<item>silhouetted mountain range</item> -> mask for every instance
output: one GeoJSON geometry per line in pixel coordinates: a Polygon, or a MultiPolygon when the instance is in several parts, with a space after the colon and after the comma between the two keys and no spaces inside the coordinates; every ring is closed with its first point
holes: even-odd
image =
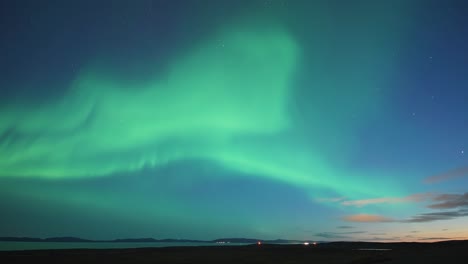
{"type": "Polygon", "coordinates": [[[42,239],[42,238],[21,237],[0,237],[0,241],[21,242],[95,242],[92,240],[90,240],[73,237],[54,237],[42,239]]]}
{"type": "MultiPolygon", "coordinates": [[[[273,246],[275,244],[301,244],[305,242],[314,242],[312,241],[290,240],[283,239],[266,240],[251,238],[222,238],[211,240],[172,239],[137,238],[129,238],[109,240],[92,240],[73,237],[59,237],[43,238],[21,237],[0,237],[0,241],[7,242],[85,242],[118,243],[182,243],[222,243],[255,244],[259,241],[266,245],[269,244],[273,246]]],[[[432,243],[422,242],[357,242],[343,242],[339,241],[335,242],[315,241],[318,248],[351,249],[361,248],[388,249],[393,249],[409,247],[414,248],[424,247],[429,244],[437,246],[458,245],[468,245],[468,240],[449,240],[432,243]]]]}
{"type": "Polygon", "coordinates": [[[165,239],[143,238],[128,238],[109,240],[93,240],[85,239],[74,237],[61,237],[43,238],[21,237],[0,237],[0,241],[21,242],[105,242],[110,243],[128,242],[126,243],[135,242],[141,243],[150,242],[156,242],[175,243],[179,242],[190,243],[250,243],[254,244],[260,241],[263,243],[279,244],[296,243],[300,243],[304,241],[292,240],[279,239],[273,240],[266,240],[251,238],[221,238],[213,240],[203,240],[181,239],[165,239]]]}

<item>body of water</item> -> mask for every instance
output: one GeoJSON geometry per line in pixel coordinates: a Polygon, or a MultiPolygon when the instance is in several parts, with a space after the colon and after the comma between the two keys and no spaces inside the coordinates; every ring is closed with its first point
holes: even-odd
{"type": "Polygon", "coordinates": [[[140,248],[163,247],[192,246],[232,246],[247,245],[243,243],[226,243],[222,244],[216,243],[202,243],[180,242],[164,243],[166,242],[120,242],[116,243],[102,242],[0,242],[0,251],[32,250],[59,249],[102,249],[125,248],[140,248]]]}

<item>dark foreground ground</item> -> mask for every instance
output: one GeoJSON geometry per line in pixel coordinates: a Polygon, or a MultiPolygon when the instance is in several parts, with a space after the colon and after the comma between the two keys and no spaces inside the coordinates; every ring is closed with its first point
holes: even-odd
{"type": "Polygon", "coordinates": [[[377,263],[468,263],[468,241],[447,241],[449,242],[429,243],[338,243],[321,244],[317,246],[291,245],[264,245],[205,247],[181,247],[126,249],[87,249],[65,250],[39,250],[0,252],[0,262],[5,264],[14,263],[107,263],[115,264],[124,263],[214,263],[218,264],[227,263],[310,263],[318,264],[323,263],[354,263],[358,264],[377,263]],[[360,248],[382,248],[393,249],[386,251],[369,251],[355,250],[360,248]]]}

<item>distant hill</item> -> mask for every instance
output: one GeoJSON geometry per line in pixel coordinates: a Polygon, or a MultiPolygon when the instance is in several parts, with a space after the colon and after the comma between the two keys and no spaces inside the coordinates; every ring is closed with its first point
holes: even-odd
{"type": "Polygon", "coordinates": [[[221,238],[213,240],[202,240],[180,239],[173,239],[169,238],[165,239],[143,238],[127,238],[111,240],[91,240],[74,237],[60,237],[44,238],[18,237],[0,237],[0,241],[21,242],[91,242],[124,243],[155,243],[159,242],[170,243],[233,243],[254,244],[260,241],[263,243],[279,244],[296,243],[302,243],[301,241],[280,239],[272,240],[265,240],[254,238],[221,238]]]}
{"type": "MultiPolygon", "coordinates": [[[[253,238],[221,238],[213,240],[204,240],[174,239],[134,238],[129,238],[110,240],[91,240],[74,237],[57,237],[45,238],[23,237],[0,237],[0,241],[7,242],[73,242],[120,243],[181,243],[228,243],[251,244],[255,244],[260,241],[265,246],[278,246],[286,244],[301,244],[305,242],[314,242],[311,240],[307,241],[279,239],[273,240],[265,240],[253,238]]],[[[446,240],[448,241],[430,242],[357,242],[339,242],[341,241],[333,242],[314,241],[317,243],[316,248],[342,249],[388,249],[411,248],[426,248],[432,246],[436,247],[459,246],[468,247],[468,240],[446,240]]]]}
{"type": "Polygon", "coordinates": [[[42,239],[42,238],[21,237],[0,237],[0,241],[21,242],[94,242],[91,240],[84,239],[73,237],[55,237],[42,239]]]}
{"type": "Polygon", "coordinates": [[[213,242],[220,243],[220,242],[229,243],[257,243],[258,241],[262,241],[262,240],[250,238],[219,238],[221,239],[217,239],[213,240],[213,242]]]}
{"type": "Polygon", "coordinates": [[[197,243],[212,242],[210,241],[193,240],[185,239],[164,239],[144,238],[134,238],[128,239],[118,239],[106,241],[104,242],[136,242],[140,243],[149,242],[161,242],[170,243],[175,242],[190,243],[197,243]]]}
{"type": "Polygon", "coordinates": [[[50,238],[46,238],[42,241],[47,242],[92,242],[92,240],[83,239],[75,237],[54,237],[50,238]]]}
{"type": "Polygon", "coordinates": [[[95,242],[120,243],[124,242],[129,243],[164,242],[166,243],[175,242],[191,242],[195,243],[212,242],[212,241],[191,240],[187,239],[165,239],[143,238],[129,238],[110,240],[91,240],[74,237],[59,237],[45,238],[19,237],[0,237],[0,241],[9,242],[95,242]]]}

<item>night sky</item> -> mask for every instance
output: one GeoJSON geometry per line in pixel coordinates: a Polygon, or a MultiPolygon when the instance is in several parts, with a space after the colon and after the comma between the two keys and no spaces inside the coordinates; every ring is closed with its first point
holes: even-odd
{"type": "Polygon", "coordinates": [[[128,237],[211,239],[223,237],[241,237],[325,240],[424,241],[451,239],[468,239],[468,15],[468,3],[464,1],[411,1],[173,0],[45,1],[5,0],[0,5],[0,235],[37,237],[74,236],[91,239],[110,239],[128,237]]]}

